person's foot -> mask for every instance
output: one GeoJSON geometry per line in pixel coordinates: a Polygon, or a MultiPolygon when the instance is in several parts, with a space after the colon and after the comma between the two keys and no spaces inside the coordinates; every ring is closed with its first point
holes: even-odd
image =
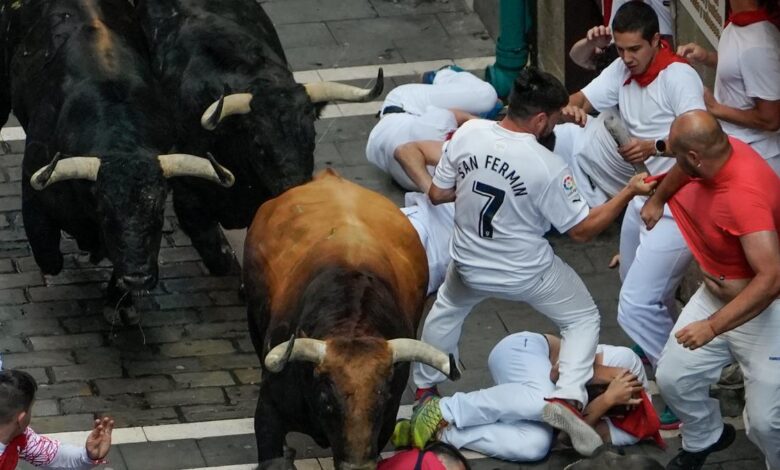
{"type": "Polygon", "coordinates": [[[679,429],[681,423],[679,419],[667,405],[659,416],[660,422],[660,429],[665,430],[674,430],[679,429]]]}
{"type": "Polygon", "coordinates": [[[427,397],[432,396],[439,397],[441,396],[438,390],[437,386],[433,385],[435,386],[429,387],[417,388],[415,392],[415,401],[419,403],[423,402],[427,397]]]}
{"type": "Polygon", "coordinates": [[[421,76],[420,82],[424,84],[433,84],[435,77],[437,72],[441,70],[446,69],[452,70],[456,72],[462,72],[465,70],[459,66],[452,64],[454,65],[446,65],[438,69],[424,72],[421,76]]]}
{"type": "Polygon", "coordinates": [[[439,404],[441,399],[435,396],[431,396],[422,402],[413,413],[410,424],[410,433],[412,446],[422,449],[431,440],[436,437],[437,432],[448,424],[443,418],[439,404]]]}
{"type": "Polygon", "coordinates": [[[478,116],[483,119],[495,120],[504,107],[503,103],[497,100],[493,108],[490,110],[479,114],[478,116]]]}
{"type": "Polygon", "coordinates": [[[698,470],[702,468],[709,454],[726,449],[732,444],[736,436],[735,428],[729,424],[724,424],[720,438],[716,442],[706,449],[696,452],[690,452],[683,449],[668,463],[665,470],[698,470]]]}
{"type": "Polygon", "coordinates": [[[637,344],[633,344],[630,349],[639,357],[644,365],[649,365],[650,361],[643,349],[637,344]]]}
{"type": "Polygon", "coordinates": [[[396,449],[408,447],[411,445],[411,420],[407,419],[398,419],[396,422],[391,439],[391,443],[396,449]]]}
{"type": "Polygon", "coordinates": [[[550,399],[544,399],[548,402],[544,405],[542,416],[543,421],[556,429],[560,429],[568,434],[576,451],[582,455],[588,457],[592,455],[603,443],[602,439],[594,429],[584,421],[580,412],[565,400],[555,398],[550,399]]]}

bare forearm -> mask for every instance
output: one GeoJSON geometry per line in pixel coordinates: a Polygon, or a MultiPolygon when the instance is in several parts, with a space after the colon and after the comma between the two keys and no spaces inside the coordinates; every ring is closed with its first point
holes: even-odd
{"type": "Polygon", "coordinates": [[[593,59],[596,52],[595,46],[587,38],[583,38],[575,43],[570,50],[569,55],[572,61],[582,68],[589,70],[595,70],[595,65],[593,59]]]}
{"type": "Polygon", "coordinates": [[[422,148],[414,143],[410,143],[399,146],[395,151],[393,156],[404,171],[419,189],[422,193],[427,193],[432,181],[431,176],[426,166],[426,158],[422,148]]]}
{"type": "Polygon", "coordinates": [[[750,109],[738,109],[718,103],[710,107],[710,112],[718,119],[748,128],[774,132],[780,128],[780,119],[777,115],[778,110],[774,109],[769,112],[762,112],[757,106],[750,109]]]}
{"type": "Polygon", "coordinates": [[[650,197],[650,201],[662,205],[667,203],[676,192],[691,179],[689,177],[676,163],[656,188],[654,194],[650,197]]]}
{"type": "Polygon", "coordinates": [[[756,317],[780,296],[780,280],[777,276],[757,274],[745,288],[731,301],[709,318],[709,323],[716,335],[720,335],[741,325],[756,317]]]}
{"type": "Polygon", "coordinates": [[[606,394],[601,394],[588,404],[585,409],[583,417],[586,423],[593,427],[595,427],[601,419],[613,405],[609,400],[606,394]]]}

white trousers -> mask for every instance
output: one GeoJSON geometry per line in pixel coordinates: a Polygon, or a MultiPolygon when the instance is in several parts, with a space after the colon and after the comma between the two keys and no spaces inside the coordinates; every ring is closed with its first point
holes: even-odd
{"type": "Polygon", "coordinates": [[[635,197],[628,206],[621,229],[620,244],[620,274],[622,282],[618,307],[618,322],[627,335],[643,349],[651,363],[655,366],[672,329],[677,311],[674,294],[692,259],[692,255],[667,206],[665,206],[663,216],[652,230],[647,230],[639,215],[645,201],[644,197],[635,197]]]}
{"type": "Polygon", "coordinates": [[[716,383],[723,367],[737,360],[745,377],[745,395],[746,403],[744,414],[747,436],[764,453],[769,469],[780,470],[780,299],[774,302],[757,317],[733,330],[720,335],[703,347],[692,351],[679,345],[673,334],[690,323],[708,318],[725,305],[703,284],[684,308],[667,342],[658,365],[656,379],[665,401],[682,421],[682,445],[684,449],[693,452],[707,448],[719,439],[723,424],[718,402],[709,396],[710,385],[716,383]]]}
{"type": "Polygon", "coordinates": [[[449,253],[449,247],[454,225],[454,203],[447,203],[434,206],[426,194],[419,193],[405,193],[405,207],[400,209],[409,219],[419,236],[427,255],[429,274],[428,295],[436,292],[444,281],[448,267],[451,261],[451,257],[449,253]]]}
{"type": "Polygon", "coordinates": [[[477,114],[489,111],[494,107],[497,101],[497,93],[491,85],[468,72],[458,72],[448,69],[443,69],[437,72],[432,85],[411,83],[399,86],[390,91],[384,100],[384,106],[394,105],[402,108],[409,113],[418,115],[422,113],[430,106],[448,109],[456,109],[468,112],[472,114],[477,114]]]}
{"type": "MultiPolygon", "coordinates": [[[[499,342],[490,353],[488,364],[495,386],[470,393],[457,393],[453,396],[442,398],[440,404],[443,417],[451,424],[442,433],[441,439],[459,448],[467,448],[492,457],[516,461],[534,461],[542,459],[548,453],[552,439],[552,428],[542,421],[542,410],[545,404],[544,398],[554,393],[555,386],[550,380],[551,367],[548,343],[544,336],[536,333],[523,332],[510,335],[499,342]]],[[[625,368],[635,373],[646,387],[647,383],[641,361],[629,348],[600,345],[597,350],[603,354],[603,363],[610,366],[625,368]]],[[[635,444],[638,439],[615,427],[609,422],[611,442],[618,446],[635,444]]]]}
{"type": "MultiPolygon", "coordinates": [[[[593,362],[599,335],[600,319],[598,310],[584,283],[571,267],[555,256],[552,264],[539,276],[522,288],[504,291],[484,291],[471,288],[465,285],[454,263],[450,264],[444,283],[438,292],[436,300],[424,323],[421,339],[446,353],[453,353],[458,360],[458,344],[465,319],[478,302],[491,297],[525,302],[554,322],[560,328],[562,343],[559,360],[560,378],[551,396],[564,399],[577,400],[585,406],[587,402],[586,384],[593,375],[593,362]]],[[[445,376],[433,368],[418,363],[413,366],[414,383],[419,387],[430,387],[445,380],[445,376]]]]}

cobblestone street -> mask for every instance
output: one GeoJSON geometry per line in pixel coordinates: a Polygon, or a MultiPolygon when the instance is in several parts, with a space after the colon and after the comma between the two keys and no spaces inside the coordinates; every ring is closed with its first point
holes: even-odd
{"type": "MultiPolygon", "coordinates": [[[[143,311],[141,324],[135,328],[108,324],[102,315],[104,291],[111,272],[106,261],[95,267],[70,238],[62,241],[66,268],[57,276],[42,276],[27,243],[21,213],[21,167],[24,136],[13,116],[1,133],[8,152],[0,156],[0,347],[4,367],[28,370],[40,384],[32,426],[38,432],[57,433],[63,440],[81,444],[94,418],[107,413],[116,419],[115,443],[106,468],[137,470],[171,470],[204,468],[253,469],[256,457],[252,423],[260,378],[259,363],[247,333],[245,305],[239,295],[240,269],[237,262],[233,274],[222,277],[209,276],[187,236],[179,229],[169,200],[160,255],[160,283],[139,301],[143,311]]],[[[418,80],[418,73],[453,61],[481,75],[485,65],[492,63],[495,44],[476,15],[459,0],[416,2],[412,0],[269,0],[260,2],[275,22],[298,82],[335,79],[362,86],[369,85],[378,65],[385,66],[385,93],[397,85],[418,80]]],[[[332,167],[349,179],[384,194],[401,205],[404,193],[366,160],[364,149],[379,103],[329,105],[317,125],[316,168],[332,167]]],[[[444,394],[471,390],[491,384],[486,359],[491,348],[506,334],[523,330],[557,333],[552,324],[526,306],[488,299],[467,320],[461,345],[463,379],[440,387],[444,394]]],[[[551,237],[556,252],[583,277],[602,313],[602,343],[631,345],[616,321],[619,274],[605,265],[617,250],[617,225],[591,243],[579,246],[565,237],[551,237]]],[[[741,418],[732,418],[740,433],[730,451],[713,455],[704,468],[730,470],[763,468],[763,457],[746,438],[741,418]]],[[[471,454],[474,469],[560,469],[576,459],[572,452],[555,450],[547,460],[533,465],[511,464],[471,454]]],[[[299,470],[333,468],[327,452],[303,435],[292,435],[288,441],[297,451],[299,470]]],[[[670,432],[666,452],[646,443],[626,451],[651,455],[664,463],[676,453],[680,443],[676,432],[670,432]]],[[[404,397],[401,414],[409,414],[412,395],[410,386],[404,397]]]]}

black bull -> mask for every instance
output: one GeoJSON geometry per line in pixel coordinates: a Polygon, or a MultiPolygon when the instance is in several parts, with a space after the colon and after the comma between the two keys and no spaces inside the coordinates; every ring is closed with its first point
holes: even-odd
{"type": "Polygon", "coordinates": [[[109,289],[109,305],[133,308],[125,289],[148,289],[157,282],[157,266],[168,177],[192,176],[228,186],[234,178],[228,172],[204,159],[186,155],[164,155],[173,145],[167,112],[150,68],[143,35],[133,19],[133,10],[125,0],[61,0],[57,1],[7,1],[1,6],[4,40],[3,76],[0,116],[5,123],[11,105],[27,135],[23,164],[22,207],[25,230],[37,263],[45,274],[58,274],[64,265],[59,245],[62,229],[74,237],[80,249],[90,252],[93,262],[107,256],[115,266],[109,289]]]}
{"type": "Polygon", "coordinates": [[[248,227],[258,207],[268,199],[311,179],[315,141],[314,123],[322,106],[330,100],[363,101],[376,97],[382,90],[381,70],[375,88],[367,90],[334,83],[296,84],[273,25],[256,0],[140,0],[136,8],[153,57],[153,68],[173,106],[173,114],[177,123],[177,146],[180,151],[199,155],[211,152],[218,162],[235,174],[236,182],[230,189],[209,187],[193,180],[175,182],[174,207],[182,222],[182,227],[212,273],[221,274],[231,269],[233,255],[217,225],[230,229],[248,227]]]}

